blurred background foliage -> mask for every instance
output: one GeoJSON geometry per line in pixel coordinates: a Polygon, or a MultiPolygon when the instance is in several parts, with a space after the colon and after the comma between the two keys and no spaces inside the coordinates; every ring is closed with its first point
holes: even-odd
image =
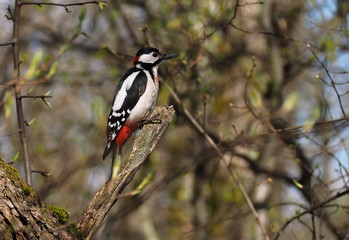
{"type": "MultiPolygon", "coordinates": [[[[24,107],[28,130],[32,169],[50,172],[48,177],[33,173],[33,186],[43,201],[63,207],[69,211],[72,219],[79,217],[95,193],[109,176],[110,159],[102,163],[101,157],[106,141],[105,132],[107,116],[117,83],[125,71],[132,66],[130,58],[122,54],[133,56],[138,49],[148,44],[165,52],[176,52],[181,54],[178,59],[164,63],[159,72],[164,82],[159,94],[158,105],[175,105],[176,116],[157,148],[126,190],[132,190],[151,172],[155,176],[140,195],[119,199],[95,239],[263,239],[260,230],[239,189],[224,165],[199,132],[192,125],[183,111],[184,105],[223,150],[224,158],[237,173],[260,216],[262,222],[270,236],[278,232],[286,219],[322,202],[331,196],[348,188],[348,172],[349,164],[347,147],[349,138],[346,120],[340,120],[348,110],[348,27],[349,2],[341,0],[283,0],[241,1],[215,0],[147,0],[113,1],[102,10],[96,5],[69,7],[70,13],[61,7],[45,6],[23,6],[20,29],[20,54],[22,73],[26,78],[21,90],[23,94],[54,96],[46,99],[24,99],[24,107]],[[63,55],[50,67],[41,67],[60,54],[63,55]],[[175,101],[168,86],[175,90],[183,104],[175,101]],[[280,134],[272,133],[279,129],[286,130],[280,134]],[[108,49],[118,51],[113,56],[108,49]]],[[[327,207],[323,207],[291,223],[281,235],[281,239],[344,239],[349,229],[348,196],[344,196],[327,207]]],[[[20,149],[12,89],[3,85],[0,90],[0,157],[8,162],[12,161],[20,149]]],[[[12,80],[13,72],[12,52],[9,46],[0,47],[0,83],[4,84],[12,80]]],[[[2,0],[0,6],[0,42],[6,42],[12,36],[12,22],[3,17],[14,1],[2,0]]],[[[22,159],[20,154],[13,165],[24,175],[22,159]]]]}

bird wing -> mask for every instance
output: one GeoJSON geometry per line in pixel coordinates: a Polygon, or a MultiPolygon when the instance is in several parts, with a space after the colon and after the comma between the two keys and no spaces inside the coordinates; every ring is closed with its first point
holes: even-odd
{"type": "Polygon", "coordinates": [[[105,159],[113,148],[114,144],[113,143],[116,139],[121,129],[126,122],[132,110],[136,105],[140,98],[144,94],[147,84],[147,78],[146,74],[142,71],[137,70],[131,69],[123,76],[118,85],[116,91],[114,95],[113,106],[110,112],[108,119],[108,123],[106,133],[108,140],[107,145],[103,154],[103,160],[105,159]]]}

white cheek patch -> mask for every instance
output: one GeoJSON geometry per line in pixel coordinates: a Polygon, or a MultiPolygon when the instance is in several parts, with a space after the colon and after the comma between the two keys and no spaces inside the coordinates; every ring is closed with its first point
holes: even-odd
{"type": "Polygon", "coordinates": [[[158,57],[154,57],[152,54],[154,53],[149,53],[151,54],[145,54],[141,55],[138,61],[141,62],[148,63],[152,63],[156,62],[159,58],[158,57]]]}

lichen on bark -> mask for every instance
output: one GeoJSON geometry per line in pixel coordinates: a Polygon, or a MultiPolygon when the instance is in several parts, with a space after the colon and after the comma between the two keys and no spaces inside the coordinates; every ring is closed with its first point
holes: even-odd
{"type": "Polygon", "coordinates": [[[30,239],[76,239],[64,228],[58,227],[63,223],[55,216],[54,212],[41,203],[39,198],[35,191],[26,184],[19,174],[17,170],[13,167],[0,160],[0,239],[15,239],[19,240],[30,239]]]}

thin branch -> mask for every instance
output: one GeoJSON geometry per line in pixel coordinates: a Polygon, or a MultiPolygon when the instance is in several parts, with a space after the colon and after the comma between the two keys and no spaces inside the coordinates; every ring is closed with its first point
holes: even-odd
{"type": "Polygon", "coordinates": [[[250,112],[257,120],[259,119],[257,115],[254,112],[252,108],[249,103],[247,96],[247,90],[251,80],[252,75],[256,66],[257,66],[255,62],[255,57],[253,57],[252,60],[252,68],[251,68],[249,73],[247,77],[247,79],[245,83],[244,94],[244,99],[245,105],[250,112]]]}
{"type": "Polygon", "coordinates": [[[237,16],[237,11],[239,6],[242,6],[239,4],[239,0],[236,0],[236,5],[235,3],[234,11],[233,15],[231,19],[227,25],[232,23],[232,22],[237,16]]]}
{"type": "Polygon", "coordinates": [[[311,47],[310,44],[307,44],[308,49],[312,52],[313,55],[325,70],[325,71],[327,75],[331,81],[331,85],[333,88],[337,96],[340,106],[343,115],[346,119],[346,114],[344,110],[340,95],[339,94],[334,82],[329,72],[329,71],[325,65],[319,58],[311,47]]]}
{"type": "Polygon", "coordinates": [[[52,173],[48,171],[33,170],[32,169],[32,173],[38,173],[47,178],[47,177],[51,175],[52,173]]]}
{"type": "Polygon", "coordinates": [[[13,39],[7,42],[1,43],[0,42],[0,46],[4,46],[13,45],[14,44],[14,40],[13,39]]]}
{"type": "Polygon", "coordinates": [[[305,20],[309,22],[309,23],[314,25],[319,28],[331,31],[337,32],[348,33],[349,31],[344,29],[337,29],[326,26],[323,26],[312,21],[308,19],[305,20]]]}
{"type": "Polygon", "coordinates": [[[23,98],[21,99],[25,98],[29,98],[36,99],[40,98],[42,99],[47,98],[51,98],[54,96],[48,95],[23,95],[19,98],[23,98]]]}
{"type": "Polygon", "coordinates": [[[85,32],[81,32],[80,34],[84,36],[91,41],[97,45],[102,49],[104,49],[108,52],[114,56],[128,61],[131,62],[133,61],[133,56],[129,56],[131,55],[121,53],[101,43],[97,40],[85,32]]]}
{"type": "Polygon", "coordinates": [[[345,195],[349,194],[349,189],[346,190],[342,192],[340,192],[317,205],[310,208],[287,220],[286,223],[284,223],[277,234],[275,235],[274,240],[277,240],[280,236],[281,234],[286,228],[290,223],[296,219],[298,219],[303,216],[307,214],[313,213],[315,210],[323,207],[328,203],[329,203],[345,195]]]}
{"type": "Polygon", "coordinates": [[[151,46],[149,42],[149,38],[147,33],[148,27],[149,26],[144,26],[146,27],[142,28],[143,35],[144,37],[144,41],[146,45],[147,46],[151,46]]]}
{"type": "MultiPolygon", "coordinates": [[[[233,15],[228,22],[225,23],[222,27],[222,29],[224,29],[228,27],[228,26],[232,24],[233,20],[236,18],[239,6],[240,6],[239,1],[240,0],[236,0],[236,3],[235,3],[233,15]]],[[[211,33],[207,34],[204,33],[204,35],[203,40],[204,40],[211,37],[211,36],[219,30],[217,27],[216,29],[214,29],[211,33]]]]}
{"type": "Polygon", "coordinates": [[[8,20],[12,20],[12,22],[14,22],[14,18],[13,13],[9,4],[7,8],[8,14],[5,15],[5,16],[8,20]]]}
{"type": "Polygon", "coordinates": [[[69,11],[68,7],[73,6],[80,6],[89,4],[93,4],[106,3],[106,1],[87,1],[85,2],[70,3],[66,4],[61,3],[47,2],[21,2],[19,5],[20,7],[26,5],[36,5],[40,7],[43,5],[56,6],[65,8],[66,12],[70,12],[70,9],[69,11]]]}
{"type": "Polygon", "coordinates": [[[30,186],[32,185],[31,166],[29,156],[28,141],[26,133],[23,106],[21,98],[20,74],[19,46],[18,43],[19,35],[20,13],[20,0],[15,0],[15,11],[13,17],[14,17],[13,22],[14,20],[13,27],[13,51],[14,73],[14,79],[17,79],[14,86],[15,97],[16,101],[17,117],[18,128],[20,129],[19,136],[20,134],[20,140],[22,148],[23,160],[24,160],[25,170],[26,183],[30,186]]]}
{"type": "Polygon", "coordinates": [[[192,63],[188,66],[187,70],[189,70],[194,67],[198,62],[199,64],[199,62],[202,57],[203,50],[202,46],[204,45],[205,41],[205,40],[204,38],[202,42],[201,40],[199,52],[195,60],[191,62],[192,63]]]}
{"type": "Polygon", "coordinates": [[[247,34],[257,34],[270,36],[283,39],[290,41],[306,44],[310,44],[313,48],[319,49],[319,47],[315,46],[315,45],[303,40],[296,39],[292,37],[288,36],[286,36],[272,32],[260,31],[257,32],[246,30],[232,23],[230,23],[230,26],[237,30],[247,34]]]}

